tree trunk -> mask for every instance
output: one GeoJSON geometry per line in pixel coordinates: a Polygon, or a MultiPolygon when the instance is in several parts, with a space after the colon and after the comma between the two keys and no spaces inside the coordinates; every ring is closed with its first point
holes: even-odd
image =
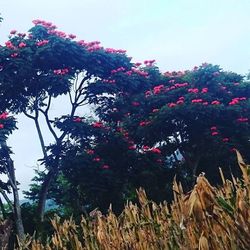
{"type": "Polygon", "coordinates": [[[23,224],[22,220],[21,211],[19,196],[17,188],[15,188],[14,190],[13,188],[14,204],[14,211],[16,227],[18,237],[21,242],[24,240],[25,236],[23,224]]]}
{"type": "Polygon", "coordinates": [[[4,152],[6,159],[6,161],[7,165],[6,170],[10,184],[12,188],[13,193],[14,205],[14,214],[16,227],[17,235],[20,241],[22,241],[25,237],[24,229],[21,214],[21,210],[19,197],[16,179],[15,174],[15,170],[13,161],[10,156],[10,152],[6,142],[2,142],[2,149],[4,152]]]}
{"type": "Polygon", "coordinates": [[[37,210],[38,214],[38,218],[40,219],[40,222],[42,222],[44,221],[44,217],[46,201],[49,188],[51,183],[55,178],[58,172],[58,167],[54,168],[53,168],[50,170],[49,171],[45,178],[44,182],[42,184],[41,189],[39,195],[38,206],[37,210]]]}

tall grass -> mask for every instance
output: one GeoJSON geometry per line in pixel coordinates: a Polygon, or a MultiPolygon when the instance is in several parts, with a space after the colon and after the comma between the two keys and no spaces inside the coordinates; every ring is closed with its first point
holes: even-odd
{"type": "Polygon", "coordinates": [[[89,217],[82,217],[81,223],[77,226],[73,219],[62,221],[57,217],[52,220],[52,224],[55,230],[52,236],[45,245],[34,239],[28,236],[25,242],[19,245],[18,249],[31,249],[35,250],[50,249],[86,249],[90,250],[99,249],[121,250],[172,249],[200,249],[204,250],[209,249],[250,249],[250,180],[249,171],[250,165],[245,164],[239,152],[237,152],[238,162],[242,172],[242,179],[237,179],[232,176],[232,180],[225,180],[222,171],[220,170],[223,185],[219,188],[212,187],[203,174],[198,177],[193,190],[186,194],[183,191],[181,184],[174,180],[173,185],[174,199],[170,205],[165,202],[158,204],[148,199],[143,189],[138,190],[139,205],[128,202],[120,216],[116,216],[112,211],[111,206],[108,215],[103,215],[100,211],[96,210],[90,213],[89,217]]]}

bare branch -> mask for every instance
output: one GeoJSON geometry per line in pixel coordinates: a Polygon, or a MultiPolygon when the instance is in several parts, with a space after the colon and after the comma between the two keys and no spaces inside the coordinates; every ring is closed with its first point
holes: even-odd
{"type": "Polygon", "coordinates": [[[57,142],[58,138],[58,137],[55,131],[51,125],[51,120],[49,118],[48,114],[48,110],[46,109],[45,111],[39,108],[38,110],[44,115],[46,122],[47,125],[51,133],[57,142]]]}
{"type": "Polygon", "coordinates": [[[35,120],[36,118],[36,117],[29,114],[25,111],[23,111],[24,115],[31,119],[35,120]]]}

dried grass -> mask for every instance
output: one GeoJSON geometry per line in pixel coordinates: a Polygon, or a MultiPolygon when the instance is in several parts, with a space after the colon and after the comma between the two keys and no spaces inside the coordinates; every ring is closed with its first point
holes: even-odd
{"type": "Polygon", "coordinates": [[[139,250],[162,249],[179,249],[183,250],[194,249],[204,250],[213,249],[223,249],[227,250],[250,249],[250,186],[249,165],[245,164],[239,152],[237,152],[238,162],[243,174],[242,180],[232,177],[232,181],[225,179],[221,170],[220,173],[223,183],[222,187],[218,188],[212,187],[203,174],[199,176],[193,190],[187,194],[184,193],[181,184],[174,180],[173,184],[174,200],[170,205],[165,202],[158,204],[147,199],[144,189],[138,190],[139,205],[128,202],[121,215],[117,217],[113,212],[111,208],[106,216],[102,215],[100,211],[96,210],[91,213],[89,217],[83,217],[80,224],[76,225],[73,219],[67,220],[61,222],[59,216],[51,221],[55,231],[46,245],[44,245],[30,237],[17,249],[49,250],[52,249],[64,250],[75,249],[83,249],[92,250],[97,249],[106,250],[139,250]]]}

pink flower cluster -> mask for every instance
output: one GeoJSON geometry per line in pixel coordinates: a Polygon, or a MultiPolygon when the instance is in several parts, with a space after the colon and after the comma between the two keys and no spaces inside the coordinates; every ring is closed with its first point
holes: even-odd
{"type": "Polygon", "coordinates": [[[57,36],[61,38],[66,38],[67,36],[65,32],[61,31],[53,30],[49,30],[48,32],[49,34],[57,36]]]}
{"type": "Polygon", "coordinates": [[[138,102],[132,102],[132,106],[140,106],[140,103],[138,102]]]}
{"type": "Polygon", "coordinates": [[[38,46],[43,46],[49,43],[49,41],[47,40],[43,40],[39,41],[35,44],[38,46]]]}
{"type": "Polygon", "coordinates": [[[0,129],[4,128],[4,125],[2,124],[0,124],[0,129]]]}
{"type": "Polygon", "coordinates": [[[103,49],[104,48],[99,45],[100,44],[95,44],[91,46],[88,45],[91,43],[85,45],[89,48],[86,49],[90,52],[92,52],[103,49]]]}
{"type": "Polygon", "coordinates": [[[208,88],[202,88],[201,94],[202,93],[207,93],[208,92],[208,88]]]}
{"type": "Polygon", "coordinates": [[[220,102],[216,100],[214,101],[212,101],[211,104],[214,105],[220,105],[220,102]]]}
{"type": "Polygon", "coordinates": [[[58,28],[50,22],[48,22],[41,20],[38,19],[31,21],[34,22],[32,23],[36,25],[40,25],[46,28],[51,30],[52,28],[52,30],[58,28]]]}
{"type": "Polygon", "coordinates": [[[15,47],[12,43],[11,41],[6,41],[8,42],[5,42],[6,47],[10,49],[15,49],[15,47]]]}
{"type": "Polygon", "coordinates": [[[149,67],[153,65],[155,62],[155,60],[146,60],[145,59],[144,64],[149,67]]]}
{"type": "Polygon", "coordinates": [[[217,130],[217,127],[216,126],[212,126],[210,129],[211,131],[211,135],[214,136],[218,135],[219,134],[217,130]]]}
{"type": "Polygon", "coordinates": [[[117,80],[113,80],[105,79],[101,81],[105,83],[110,83],[114,84],[116,81],[117,80]]]}
{"type": "Polygon", "coordinates": [[[141,76],[146,77],[148,76],[148,72],[142,71],[143,70],[138,70],[134,68],[130,69],[133,70],[131,71],[141,76]]]}
{"type": "Polygon", "coordinates": [[[177,83],[173,85],[176,87],[176,88],[188,86],[188,83],[186,82],[184,83],[177,83]]]}
{"type": "Polygon", "coordinates": [[[145,145],[143,147],[142,146],[143,150],[147,150],[145,151],[150,150],[150,147],[145,145]]]}
{"type": "Polygon", "coordinates": [[[197,88],[192,88],[188,89],[188,92],[191,93],[198,93],[199,91],[199,89],[197,88]]]}
{"type": "Polygon", "coordinates": [[[248,122],[249,119],[245,117],[240,117],[242,118],[238,118],[237,121],[240,122],[248,122]]]}
{"type": "Polygon", "coordinates": [[[87,149],[86,152],[87,154],[92,155],[94,154],[94,150],[91,149],[87,149]]]}
{"type": "Polygon", "coordinates": [[[78,43],[77,44],[81,45],[79,46],[84,46],[84,48],[87,44],[84,40],[80,40],[76,42],[78,43]]]}
{"type": "Polygon", "coordinates": [[[247,100],[247,98],[245,97],[235,97],[237,98],[233,98],[229,103],[229,105],[235,105],[239,103],[241,101],[247,100]]]}
{"type": "Polygon", "coordinates": [[[135,150],[136,148],[136,146],[134,145],[132,145],[127,148],[130,150],[135,150]]]}
{"type": "Polygon", "coordinates": [[[104,126],[102,122],[96,122],[91,125],[95,128],[103,128],[104,126]]]}
{"type": "Polygon", "coordinates": [[[8,113],[7,112],[3,112],[5,113],[0,114],[0,119],[3,120],[4,120],[8,118],[8,113]]]}
{"type": "Polygon", "coordinates": [[[157,154],[161,154],[161,150],[158,148],[154,148],[150,150],[152,152],[157,154]]]}
{"type": "Polygon", "coordinates": [[[136,68],[137,67],[138,67],[142,65],[142,63],[138,62],[134,64],[136,68]]]}
{"type": "Polygon", "coordinates": [[[76,35],[72,34],[68,34],[68,38],[73,39],[77,38],[76,37],[76,35]]]}
{"type": "Polygon", "coordinates": [[[10,33],[11,35],[15,35],[17,32],[17,30],[11,30],[10,33]]]}
{"type": "Polygon", "coordinates": [[[149,125],[151,122],[149,121],[142,121],[139,123],[139,127],[140,125],[141,127],[149,125]]]}
{"type": "Polygon", "coordinates": [[[64,69],[58,69],[53,71],[55,75],[64,75],[68,73],[69,71],[70,70],[66,68],[64,69]]]}
{"type": "Polygon", "coordinates": [[[18,56],[18,53],[15,53],[11,54],[11,57],[14,58],[18,56]]]}
{"type": "Polygon", "coordinates": [[[110,169],[110,166],[108,165],[104,165],[100,168],[105,169],[107,169],[105,170],[110,169]]]}
{"type": "Polygon", "coordinates": [[[185,74],[185,70],[184,72],[182,71],[175,72],[177,71],[170,72],[168,71],[163,74],[167,77],[180,77],[184,75],[185,74]]]}
{"type": "Polygon", "coordinates": [[[159,109],[153,109],[152,112],[155,113],[159,111],[159,109]]]}
{"type": "Polygon", "coordinates": [[[180,105],[184,103],[184,97],[182,95],[180,98],[179,96],[178,102],[177,100],[176,104],[180,105]]]}
{"type": "Polygon", "coordinates": [[[27,46],[26,43],[22,42],[20,43],[19,43],[18,47],[21,48],[23,48],[27,46]]]}
{"type": "Polygon", "coordinates": [[[126,53],[126,50],[119,49],[107,48],[106,47],[105,52],[109,53],[113,53],[124,54],[126,53]]]}
{"type": "Polygon", "coordinates": [[[120,72],[125,71],[125,68],[124,67],[120,67],[111,71],[111,74],[114,74],[120,72]]]}
{"type": "Polygon", "coordinates": [[[153,88],[153,92],[154,94],[158,94],[162,92],[164,89],[164,85],[161,84],[161,85],[156,86],[153,88]]]}
{"type": "Polygon", "coordinates": [[[177,105],[174,103],[169,103],[167,104],[169,108],[175,107],[177,105]]]}
{"type": "Polygon", "coordinates": [[[76,123],[82,122],[82,119],[79,117],[77,117],[73,119],[74,122],[78,122],[76,123]]]}
{"type": "Polygon", "coordinates": [[[202,103],[204,101],[201,99],[194,99],[190,102],[195,103],[202,103]]]}

